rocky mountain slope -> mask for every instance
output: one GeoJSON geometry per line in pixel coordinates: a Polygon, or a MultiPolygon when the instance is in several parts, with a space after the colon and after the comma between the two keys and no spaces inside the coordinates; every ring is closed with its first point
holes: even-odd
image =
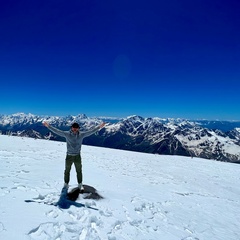
{"type": "Polygon", "coordinates": [[[0,116],[0,131],[5,134],[15,135],[58,140],[65,140],[52,133],[42,125],[42,121],[46,120],[51,124],[63,130],[68,130],[71,123],[75,121],[80,123],[82,131],[98,124],[102,121],[108,122],[105,128],[101,130],[96,134],[84,139],[84,144],[120,149],[143,152],[158,154],[177,155],[215,159],[221,161],[236,162],[240,162],[240,128],[235,128],[229,131],[225,132],[218,129],[210,129],[202,127],[198,122],[189,121],[181,119],[171,119],[145,118],[138,116],[131,116],[121,120],[102,118],[89,118],[83,114],[75,116],[57,117],[59,116],[38,116],[30,114],[22,114],[4,115],[0,116]]]}

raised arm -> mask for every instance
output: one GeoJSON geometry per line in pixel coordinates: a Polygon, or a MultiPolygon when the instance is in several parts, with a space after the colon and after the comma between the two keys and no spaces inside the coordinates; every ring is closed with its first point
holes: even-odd
{"type": "Polygon", "coordinates": [[[88,131],[82,133],[83,135],[83,137],[87,137],[93,134],[105,126],[105,123],[103,123],[98,126],[88,131]]]}
{"type": "Polygon", "coordinates": [[[65,131],[60,130],[51,126],[48,122],[44,121],[43,124],[43,125],[53,132],[54,133],[60,136],[65,137],[65,131]]]}

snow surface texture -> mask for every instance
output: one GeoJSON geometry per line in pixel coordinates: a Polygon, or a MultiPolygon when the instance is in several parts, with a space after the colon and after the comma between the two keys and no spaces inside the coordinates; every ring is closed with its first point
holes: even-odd
{"type": "MultiPolygon", "coordinates": [[[[79,208],[73,205],[69,209],[64,209],[51,205],[43,204],[43,202],[52,203],[58,201],[63,184],[64,161],[66,148],[65,143],[6,136],[0,135],[0,239],[7,240],[25,239],[58,240],[62,239],[93,240],[127,240],[131,239],[146,240],[213,240],[240,240],[240,190],[239,186],[240,174],[240,165],[196,158],[157,155],[94,147],[83,145],[82,152],[84,183],[96,188],[105,199],[98,200],[78,198],[77,202],[100,209],[98,211],[83,207],[79,208]],[[28,198],[39,202],[25,203],[28,198]]],[[[70,189],[77,186],[74,166],[71,173],[70,189]]]]}

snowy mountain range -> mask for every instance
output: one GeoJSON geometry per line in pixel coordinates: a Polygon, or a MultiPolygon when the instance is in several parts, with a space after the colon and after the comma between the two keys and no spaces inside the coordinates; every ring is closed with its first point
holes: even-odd
{"type": "Polygon", "coordinates": [[[119,149],[158,154],[171,155],[178,155],[205,158],[231,162],[240,163],[240,122],[227,122],[200,120],[202,121],[191,121],[183,119],[144,118],[139,116],[130,116],[123,119],[119,119],[103,117],[90,118],[83,114],[72,116],[61,117],[57,116],[39,116],[31,114],[18,113],[11,115],[0,115],[0,130],[2,134],[15,135],[46,139],[63,140],[63,139],[49,132],[49,130],[42,125],[42,121],[47,121],[54,126],[67,131],[72,122],[79,122],[83,130],[88,129],[98,124],[103,121],[107,122],[107,126],[96,134],[84,139],[84,144],[119,149]],[[221,129],[215,129],[214,126],[221,126],[221,129]]]}

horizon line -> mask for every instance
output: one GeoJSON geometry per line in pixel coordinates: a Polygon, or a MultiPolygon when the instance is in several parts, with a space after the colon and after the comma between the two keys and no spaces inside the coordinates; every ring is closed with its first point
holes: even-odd
{"type": "Polygon", "coordinates": [[[173,117],[161,117],[157,116],[153,117],[144,117],[140,115],[134,114],[129,115],[124,117],[104,116],[90,116],[90,117],[84,113],[73,114],[59,115],[58,115],[38,114],[21,112],[15,112],[17,113],[8,114],[4,114],[0,113],[0,116],[4,116],[23,115],[30,115],[44,117],[62,117],[73,116],[75,117],[80,115],[84,115],[88,118],[94,118],[105,119],[103,118],[115,120],[120,120],[132,117],[141,117],[145,119],[148,118],[158,118],[162,120],[174,119],[175,120],[179,119],[179,120],[198,121],[209,121],[228,122],[240,122],[240,120],[233,119],[231,120],[210,119],[204,118],[199,118],[193,119],[195,118],[189,119],[191,118],[173,117]]]}

